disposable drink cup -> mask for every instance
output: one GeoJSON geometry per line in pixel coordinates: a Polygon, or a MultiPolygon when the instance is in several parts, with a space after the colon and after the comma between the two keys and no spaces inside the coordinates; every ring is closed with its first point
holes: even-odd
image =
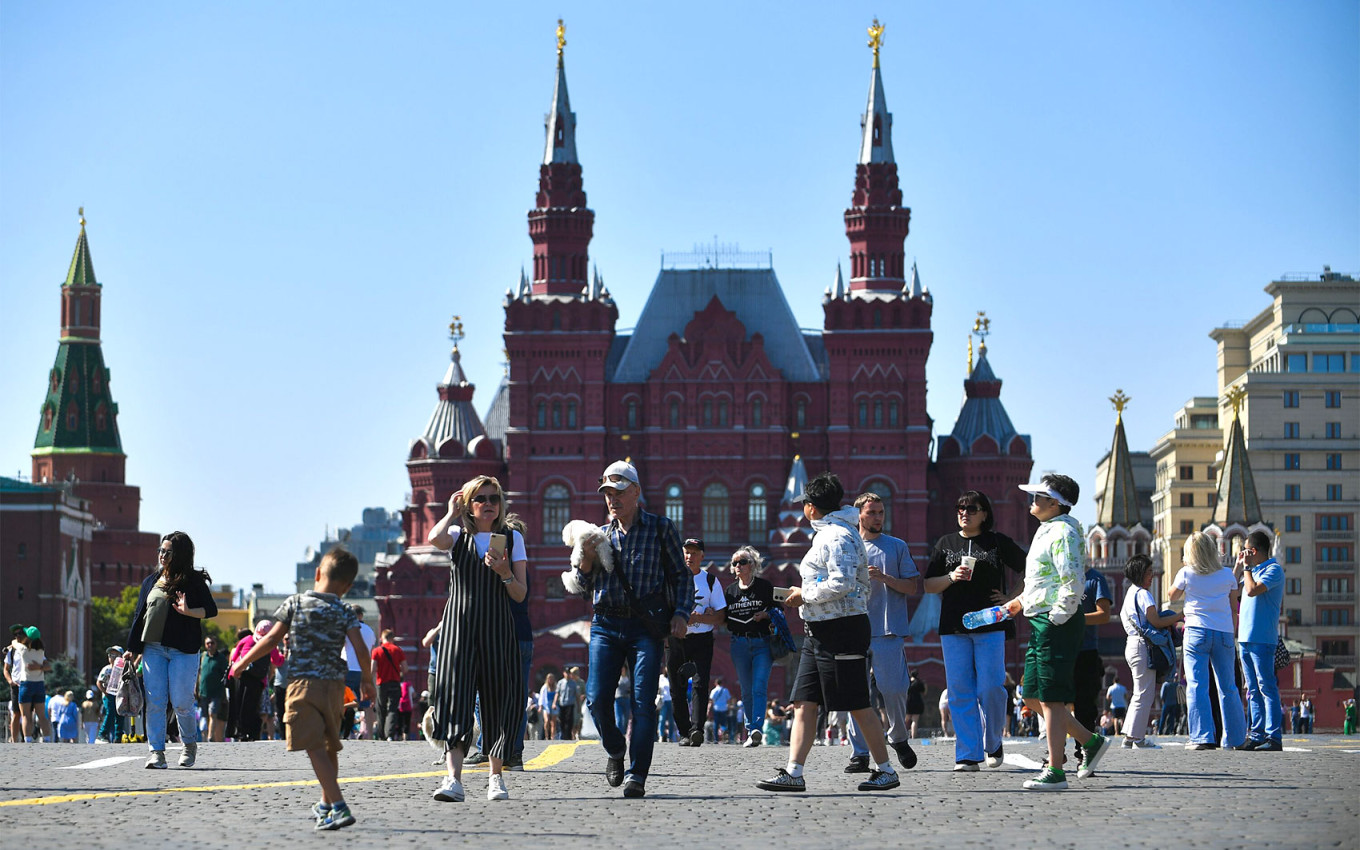
{"type": "Polygon", "coordinates": [[[971,580],[977,559],[973,556],[966,555],[961,557],[960,570],[962,574],[962,580],[971,580]]]}

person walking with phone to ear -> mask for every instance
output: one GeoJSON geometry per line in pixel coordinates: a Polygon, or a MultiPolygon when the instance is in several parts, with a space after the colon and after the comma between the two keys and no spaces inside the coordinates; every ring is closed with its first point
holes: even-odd
{"type": "Polygon", "coordinates": [[[432,528],[427,541],[450,554],[451,568],[448,600],[443,617],[432,694],[434,738],[445,742],[448,777],[432,796],[440,802],[463,802],[465,794],[461,779],[464,760],[473,741],[475,702],[480,695],[483,750],[488,757],[490,773],[487,796],[490,801],[510,799],[502,773],[505,759],[513,753],[513,737],[519,733],[525,701],[521,656],[510,602],[525,599],[527,560],[523,536],[505,524],[505,498],[498,479],[488,476],[476,476],[450,497],[447,514],[432,528]]]}

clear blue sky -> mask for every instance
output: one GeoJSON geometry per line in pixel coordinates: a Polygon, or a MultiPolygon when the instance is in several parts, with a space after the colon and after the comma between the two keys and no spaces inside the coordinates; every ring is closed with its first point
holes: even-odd
{"type": "Polygon", "coordinates": [[[951,429],[961,399],[967,332],[977,309],[992,317],[991,358],[1016,427],[1032,435],[1037,469],[1072,473],[1085,488],[1077,516],[1089,521],[1095,462],[1110,444],[1116,387],[1134,397],[1126,416],[1131,447],[1148,449],[1186,398],[1215,391],[1213,326],[1252,317],[1269,303],[1261,288],[1283,272],[1360,271],[1360,93],[1355,2],[688,4],[681,9],[644,4],[242,3],[3,3],[0,18],[0,472],[26,474],[46,376],[58,343],[58,297],[85,205],[95,267],[104,285],[103,339],[132,483],[142,486],[144,529],[189,531],[217,581],[286,588],[295,562],[328,525],[356,523],[363,506],[399,507],[408,489],[403,458],[428,417],[447,361],[449,316],[465,317],[464,362],[483,411],[501,374],[502,297],[532,253],[524,213],[532,205],[553,78],[555,18],[568,20],[567,65],[586,189],[597,218],[591,252],[631,327],[655,278],[660,252],[717,239],[773,253],[775,268],[801,324],[821,327],[821,296],[848,250],[843,231],[871,62],[864,29],[876,14],[886,23],[883,70],[904,197],[914,214],[907,249],[935,297],[929,405],[938,433],[951,429]]]}

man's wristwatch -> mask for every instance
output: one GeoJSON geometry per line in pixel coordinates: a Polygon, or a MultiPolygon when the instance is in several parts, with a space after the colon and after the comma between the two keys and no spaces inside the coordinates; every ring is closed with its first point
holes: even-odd
{"type": "Polygon", "coordinates": [[[508,584],[514,581],[514,576],[512,572],[511,576],[502,579],[502,584],[508,584]]]}

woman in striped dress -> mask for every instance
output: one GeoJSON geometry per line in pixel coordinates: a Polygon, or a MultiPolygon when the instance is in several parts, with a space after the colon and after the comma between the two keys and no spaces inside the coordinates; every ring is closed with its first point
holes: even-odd
{"type": "Polygon", "coordinates": [[[509,797],[502,774],[504,761],[513,751],[513,737],[518,734],[525,702],[519,646],[516,637],[511,601],[522,601],[527,593],[526,574],[527,564],[523,536],[505,524],[504,495],[497,478],[478,475],[451,496],[447,514],[430,531],[428,542],[451,555],[449,597],[443,617],[431,700],[435,740],[445,741],[448,777],[432,796],[442,802],[462,802],[465,796],[461,780],[464,759],[474,739],[474,704],[480,695],[483,746],[490,765],[488,800],[503,800],[509,797]],[[506,546],[498,552],[491,547],[493,534],[504,536],[506,546]]]}

